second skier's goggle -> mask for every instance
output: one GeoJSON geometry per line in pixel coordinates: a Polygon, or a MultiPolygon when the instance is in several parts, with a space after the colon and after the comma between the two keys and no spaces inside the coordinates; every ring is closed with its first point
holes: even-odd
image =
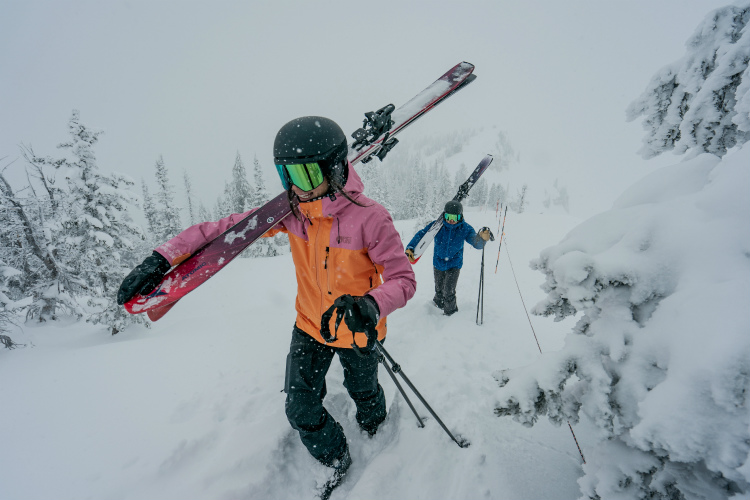
{"type": "Polygon", "coordinates": [[[457,222],[461,220],[461,214],[453,214],[445,213],[444,216],[445,220],[449,222],[457,222]]]}
{"type": "Polygon", "coordinates": [[[277,164],[276,167],[282,182],[284,189],[289,189],[292,184],[305,191],[310,191],[316,188],[322,184],[324,180],[323,170],[318,162],[310,163],[282,165],[277,164]]]}

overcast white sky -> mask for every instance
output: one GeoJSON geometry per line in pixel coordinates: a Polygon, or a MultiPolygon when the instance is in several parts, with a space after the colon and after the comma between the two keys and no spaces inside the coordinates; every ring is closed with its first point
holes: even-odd
{"type": "MultiPolygon", "coordinates": [[[[413,128],[448,130],[474,125],[497,125],[506,131],[525,162],[550,169],[551,175],[565,177],[565,172],[597,172],[590,180],[595,191],[608,179],[618,180],[617,171],[643,163],[637,155],[643,133],[639,122],[625,123],[625,107],[641,93],[656,70],[684,55],[684,43],[708,12],[731,2],[711,0],[466,1],[278,1],[5,0],[0,3],[0,157],[8,156],[0,166],[19,156],[18,144],[32,144],[37,154],[56,155],[56,145],[67,138],[67,123],[72,109],[78,109],[86,126],[104,130],[97,151],[100,168],[153,181],[153,164],[162,155],[176,185],[188,170],[203,202],[212,206],[229,174],[238,150],[249,168],[256,154],[272,177],[272,141],[279,127],[296,116],[319,114],[336,120],[347,133],[360,126],[363,113],[391,102],[399,106],[462,59],[476,64],[477,81],[433,112],[413,128]]],[[[651,164],[675,162],[670,155],[651,164]]]]}

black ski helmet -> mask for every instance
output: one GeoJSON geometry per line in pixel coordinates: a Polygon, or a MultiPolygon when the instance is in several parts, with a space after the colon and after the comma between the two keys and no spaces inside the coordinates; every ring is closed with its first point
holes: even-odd
{"type": "Polygon", "coordinates": [[[317,162],[326,176],[340,186],[345,185],[348,174],[348,163],[346,159],[348,152],[347,138],[343,131],[333,120],[318,116],[305,116],[290,121],[283,126],[277,134],[274,143],[274,159],[276,165],[282,165],[317,162]]]}
{"type": "Polygon", "coordinates": [[[462,215],[463,209],[461,203],[457,201],[452,200],[447,202],[444,209],[444,213],[455,215],[462,215]]]}

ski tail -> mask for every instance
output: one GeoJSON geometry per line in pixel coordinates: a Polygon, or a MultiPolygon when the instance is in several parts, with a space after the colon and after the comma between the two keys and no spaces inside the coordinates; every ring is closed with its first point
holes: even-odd
{"type": "Polygon", "coordinates": [[[158,321],[160,319],[176,305],[179,299],[173,302],[161,307],[157,307],[146,312],[150,320],[154,322],[158,321]]]}
{"type": "MultiPolygon", "coordinates": [[[[398,141],[393,137],[439,104],[476,79],[476,75],[473,74],[474,65],[467,62],[461,62],[449,70],[434,82],[406,103],[389,113],[390,128],[380,130],[385,133],[378,138],[368,142],[366,147],[351,147],[348,158],[351,164],[366,163],[376,156],[382,161],[387,153],[398,141]]],[[[356,140],[360,135],[361,128],[351,135],[355,138],[355,145],[359,144],[356,140]]],[[[377,114],[388,109],[387,105],[376,113],[365,113],[366,118],[371,118],[367,115],[377,114]]]]}
{"type": "Polygon", "coordinates": [[[494,159],[489,153],[478,165],[469,177],[459,188],[453,200],[460,202],[468,196],[470,190],[488,168],[494,159]]]}

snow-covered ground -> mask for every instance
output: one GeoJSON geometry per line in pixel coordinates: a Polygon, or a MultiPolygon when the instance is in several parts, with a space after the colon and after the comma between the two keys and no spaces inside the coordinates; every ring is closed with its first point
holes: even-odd
{"type": "MultiPolygon", "coordinates": [[[[28,347],[0,351],[0,472],[0,499],[250,499],[313,498],[328,472],[308,455],[284,415],[284,366],[294,318],[295,279],[290,254],[278,257],[238,260],[184,300],[150,330],[136,326],[112,338],[102,329],[85,324],[26,325],[11,336],[28,347]]],[[[505,252],[508,248],[527,308],[544,299],[543,275],[527,267],[542,249],[557,242],[580,221],[564,214],[508,213],[506,235],[497,273],[498,241],[490,243],[485,252],[484,325],[475,325],[481,252],[466,246],[464,267],[458,285],[459,312],[448,319],[430,304],[433,288],[431,249],[415,267],[419,289],[408,305],[390,316],[386,348],[451,431],[470,441],[470,448],[459,449],[407,388],[408,393],[427,425],[422,429],[383,368],[379,373],[389,406],[389,417],[372,440],[357,429],[353,404],[342,385],[343,375],[337,360],[328,374],[327,408],[344,425],[354,462],[346,481],[331,498],[486,498],[501,499],[578,498],[582,462],[569,429],[543,421],[530,429],[494,415],[497,387],[494,372],[527,364],[540,356],[505,252]]],[[[574,322],[530,317],[543,351],[558,350],[574,322]]],[[[498,235],[498,221],[494,211],[467,212],[467,221],[476,228],[487,225],[498,235]]],[[[594,433],[584,422],[574,428],[584,452],[594,433]]],[[[415,221],[396,222],[405,242],[414,234],[415,221]]]]}

